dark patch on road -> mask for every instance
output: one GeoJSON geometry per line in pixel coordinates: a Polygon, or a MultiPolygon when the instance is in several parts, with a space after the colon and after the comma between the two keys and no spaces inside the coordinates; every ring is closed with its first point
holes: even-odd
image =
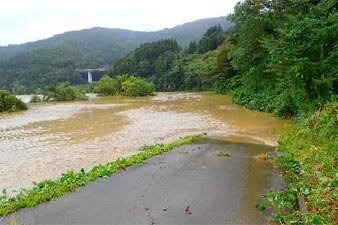
{"type": "MultiPolygon", "coordinates": [[[[199,143],[180,147],[169,153],[158,156],[146,161],[147,163],[122,170],[108,179],[102,179],[54,201],[43,204],[33,209],[24,209],[15,214],[18,224],[150,224],[244,224],[262,224],[266,223],[268,212],[259,212],[255,207],[259,201],[259,195],[281,185],[281,177],[273,174],[272,165],[268,163],[264,164],[256,162],[253,156],[272,151],[271,147],[257,145],[230,143],[211,140],[204,140],[199,143]],[[215,154],[220,151],[229,153],[232,157],[216,157],[215,154]],[[184,151],[188,154],[179,154],[184,151]]],[[[0,224],[7,224],[10,217],[0,220],[0,224]]]]}

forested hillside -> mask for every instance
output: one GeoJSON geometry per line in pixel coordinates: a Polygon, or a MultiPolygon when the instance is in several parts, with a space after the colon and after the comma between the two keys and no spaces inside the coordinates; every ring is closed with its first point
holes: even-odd
{"type": "MultiPolygon", "coordinates": [[[[159,90],[166,91],[189,90],[216,90],[221,81],[220,75],[217,70],[217,57],[219,50],[215,50],[225,41],[226,34],[220,26],[213,26],[207,31],[199,41],[190,43],[185,49],[181,49],[176,41],[171,39],[163,40],[156,42],[144,44],[128,54],[114,65],[114,69],[112,75],[126,74],[135,74],[152,80],[156,85],[159,90]]],[[[219,92],[223,91],[220,88],[219,92]]]]}
{"type": "Polygon", "coordinates": [[[166,38],[171,38],[176,39],[181,46],[186,46],[189,42],[198,40],[209,27],[215,25],[219,24],[225,29],[230,28],[230,23],[223,17],[200,20],[155,32],[142,32],[119,29],[99,28],[94,28],[85,30],[68,32],[48,39],[21,45],[14,45],[6,47],[0,47],[0,88],[12,90],[14,85],[18,86],[25,87],[25,92],[29,92],[38,87],[42,87],[47,84],[55,84],[58,82],[70,81],[72,83],[79,83],[83,82],[80,75],[76,71],[77,68],[96,68],[106,66],[110,66],[127,53],[141,44],[166,38]]]}

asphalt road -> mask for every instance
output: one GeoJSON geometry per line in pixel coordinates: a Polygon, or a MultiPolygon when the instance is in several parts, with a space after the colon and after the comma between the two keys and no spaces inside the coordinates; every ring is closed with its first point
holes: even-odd
{"type": "Polygon", "coordinates": [[[233,144],[215,141],[205,140],[198,144],[183,146],[163,155],[152,158],[142,165],[135,166],[119,172],[108,179],[102,179],[63,197],[32,209],[24,209],[9,217],[0,219],[0,224],[8,224],[11,218],[15,217],[18,224],[117,224],[237,224],[249,225],[256,224],[266,224],[268,212],[263,213],[258,211],[254,206],[260,201],[258,196],[266,191],[281,185],[281,177],[272,174],[272,166],[267,163],[257,162],[251,157],[262,152],[271,151],[272,149],[264,146],[244,144],[233,144]],[[231,155],[228,157],[219,157],[216,153],[223,150],[231,155]]]}

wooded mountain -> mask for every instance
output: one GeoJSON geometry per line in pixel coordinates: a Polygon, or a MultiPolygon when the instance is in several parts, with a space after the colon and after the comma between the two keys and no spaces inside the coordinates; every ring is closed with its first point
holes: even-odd
{"type": "Polygon", "coordinates": [[[209,27],[220,24],[223,29],[227,29],[232,25],[223,17],[204,19],[177,26],[173,28],[152,32],[144,32],[119,29],[102,28],[98,27],[84,30],[67,32],[47,39],[20,45],[12,45],[5,47],[0,47],[0,88],[11,89],[15,83],[19,86],[25,86],[28,92],[38,87],[59,82],[69,81],[73,83],[81,83],[83,80],[80,74],[76,72],[76,68],[93,68],[111,65],[130,51],[142,44],[148,42],[171,38],[175,39],[182,47],[187,46],[190,42],[199,40],[209,27]]]}

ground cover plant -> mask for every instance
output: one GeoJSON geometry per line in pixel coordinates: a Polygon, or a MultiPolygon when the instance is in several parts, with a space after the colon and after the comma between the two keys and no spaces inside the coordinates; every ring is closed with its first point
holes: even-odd
{"type": "Polygon", "coordinates": [[[192,136],[187,136],[174,141],[168,144],[158,144],[141,148],[139,153],[125,158],[120,158],[112,162],[102,165],[98,165],[87,171],[83,169],[79,172],[70,171],[63,174],[59,179],[53,180],[46,180],[41,182],[35,183],[33,188],[29,189],[22,189],[16,196],[12,197],[8,196],[5,189],[0,197],[0,216],[4,216],[23,208],[34,207],[41,203],[46,202],[66,194],[66,193],[73,192],[78,188],[96,180],[100,178],[107,178],[121,169],[125,169],[130,166],[143,163],[146,160],[152,157],[171,150],[182,145],[193,143],[202,137],[202,135],[190,135],[192,136]]]}

